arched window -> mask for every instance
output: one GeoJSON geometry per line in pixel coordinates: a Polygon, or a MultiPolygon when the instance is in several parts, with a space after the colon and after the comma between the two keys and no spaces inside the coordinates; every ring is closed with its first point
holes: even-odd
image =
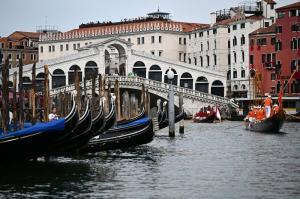
{"type": "Polygon", "coordinates": [[[234,85],[233,88],[233,90],[237,91],[238,89],[238,85],[234,85]]]}
{"type": "Polygon", "coordinates": [[[57,69],[53,71],[52,82],[52,88],[54,88],[61,87],[66,85],[66,77],[64,71],[60,69],[57,69]]]}
{"type": "Polygon", "coordinates": [[[81,82],[82,80],[82,72],[79,66],[77,65],[73,65],[69,68],[68,75],[68,84],[74,84],[75,82],[75,72],[77,69],[79,81],[81,82]]]}
{"type": "Polygon", "coordinates": [[[210,58],[207,54],[206,59],[207,57],[207,66],[210,66],[210,58]]]}
{"type": "Polygon", "coordinates": [[[90,80],[88,79],[92,79],[93,76],[97,76],[98,74],[98,69],[97,65],[94,61],[90,61],[86,63],[85,68],[85,79],[90,80]]]}
{"type": "Polygon", "coordinates": [[[230,80],[231,78],[231,71],[230,69],[227,73],[227,80],[230,80]]]}
{"type": "Polygon", "coordinates": [[[186,72],[187,73],[184,73],[181,75],[180,84],[181,87],[193,89],[193,79],[191,74],[186,72]]]}
{"type": "Polygon", "coordinates": [[[246,87],[243,83],[241,87],[243,89],[241,90],[246,90],[246,87]]]}
{"type": "Polygon", "coordinates": [[[224,87],[223,83],[219,80],[215,80],[212,84],[211,89],[211,94],[224,97],[224,87]]]}
{"type": "Polygon", "coordinates": [[[241,70],[241,77],[244,78],[245,76],[245,70],[243,70],[245,69],[241,70]]]}
{"type": "Polygon", "coordinates": [[[241,45],[244,45],[245,43],[245,38],[244,33],[241,38],[241,45]]]}
{"type": "Polygon", "coordinates": [[[149,70],[149,79],[155,80],[158,81],[160,81],[161,83],[162,79],[162,73],[161,68],[157,65],[152,65],[149,70]]]}
{"type": "Polygon", "coordinates": [[[191,58],[188,58],[188,63],[191,64],[191,58]]]}
{"type": "Polygon", "coordinates": [[[237,77],[237,71],[235,69],[233,72],[233,79],[236,79],[237,77]]]}
{"type": "Polygon", "coordinates": [[[197,59],[198,58],[194,57],[194,64],[197,65],[197,59]]]}
{"type": "Polygon", "coordinates": [[[198,77],[195,84],[195,90],[203,92],[208,93],[209,90],[208,89],[209,84],[207,78],[202,76],[200,77],[198,77]]]}
{"type": "Polygon", "coordinates": [[[200,66],[203,66],[203,58],[204,57],[200,56],[200,66]]]}
{"type": "Polygon", "coordinates": [[[236,46],[237,44],[237,40],[236,36],[234,36],[233,41],[233,46],[236,46]]]}
{"type": "Polygon", "coordinates": [[[135,63],[133,67],[133,73],[138,76],[141,77],[146,78],[146,69],[145,65],[142,61],[139,61],[135,62],[135,63]]]}

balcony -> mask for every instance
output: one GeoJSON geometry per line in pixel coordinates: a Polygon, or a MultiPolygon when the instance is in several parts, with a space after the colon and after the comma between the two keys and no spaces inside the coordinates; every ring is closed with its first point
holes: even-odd
{"type": "Polygon", "coordinates": [[[274,70],[275,68],[275,62],[274,61],[272,62],[267,62],[263,63],[264,68],[271,70],[274,70]]]}

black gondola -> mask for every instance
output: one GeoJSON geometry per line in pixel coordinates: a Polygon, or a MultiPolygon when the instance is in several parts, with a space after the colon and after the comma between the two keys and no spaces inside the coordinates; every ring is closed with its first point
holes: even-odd
{"type": "Polygon", "coordinates": [[[147,117],[132,122],[125,125],[120,125],[118,131],[118,128],[112,129],[104,133],[99,135],[99,137],[91,140],[86,148],[82,150],[82,153],[89,153],[101,151],[118,149],[130,147],[148,143],[152,141],[154,136],[152,120],[147,117]]]}
{"type": "Polygon", "coordinates": [[[125,120],[117,121],[117,125],[124,125],[140,119],[144,117],[145,117],[145,109],[143,108],[141,112],[140,111],[140,115],[139,113],[136,117],[131,118],[127,120],[125,120]]]}
{"type": "MultiPolygon", "coordinates": [[[[165,119],[159,123],[159,129],[161,129],[167,127],[169,125],[169,121],[166,117],[165,115],[165,119]]],[[[184,110],[183,110],[177,115],[176,115],[175,119],[175,123],[179,122],[180,121],[184,118],[185,114],[184,110]]],[[[166,116],[166,113],[165,114],[166,116]]]]}
{"type": "Polygon", "coordinates": [[[73,99],[73,105],[71,110],[69,114],[64,118],[47,122],[36,123],[36,124],[31,126],[27,125],[29,127],[13,132],[9,132],[6,134],[0,136],[0,159],[6,159],[15,161],[28,159],[46,155],[49,151],[55,144],[59,140],[63,137],[65,137],[77,126],[78,116],[77,107],[73,99]]]}
{"type": "Polygon", "coordinates": [[[71,133],[68,137],[66,137],[57,144],[55,148],[50,155],[61,155],[68,154],[72,152],[86,143],[87,143],[92,136],[88,136],[91,131],[92,122],[92,118],[89,98],[86,103],[86,105],[84,113],[80,118],[77,126],[71,133]]]}
{"type": "Polygon", "coordinates": [[[278,133],[280,130],[285,120],[285,113],[283,109],[279,109],[279,111],[268,118],[265,119],[261,121],[253,122],[249,122],[248,118],[245,123],[247,131],[248,130],[257,132],[274,133],[278,133]]]}
{"type": "Polygon", "coordinates": [[[105,117],[105,125],[102,131],[103,132],[107,131],[109,129],[114,125],[116,121],[116,117],[115,104],[113,98],[110,103],[111,103],[110,106],[110,111],[105,117]]]}

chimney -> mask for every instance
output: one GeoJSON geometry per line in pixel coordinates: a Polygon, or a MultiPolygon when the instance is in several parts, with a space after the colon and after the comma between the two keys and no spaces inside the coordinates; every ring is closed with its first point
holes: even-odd
{"type": "Polygon", "coordinates": [[[212,12],[211,14],[210,12],[211,18],[211,24],[209,25],[213,26],[216,22],[217,15],[216,12],[212,12]]]}

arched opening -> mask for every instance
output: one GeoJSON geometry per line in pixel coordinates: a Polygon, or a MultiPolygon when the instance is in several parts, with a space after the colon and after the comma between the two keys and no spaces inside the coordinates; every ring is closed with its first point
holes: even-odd
{"type": "Polygon", "coordinates": [[[124,47],[121,44],[115,43],[111,44],[109,44],[105,49],[105,74],[111,74],[126,75],[126,59],[127,61],[126,51],[124,47]]]}
{"type": "Polygon", "coordinates": [[[37,92],[39,92],[43,90],[44,86],[45,74],[43,73],[38,73],[36,76],[36,88],[37,92]]]}
{"type": "Polygon", "coordinates": [[[80,83],[82,80],[82,72],[79,66],[77,65],[73,65],[69,68],[68,75],[68,84],[74,84],[75,82],[75,70],[77,70],[80,83]]]}
{"type": "Polygon", "coordinates": [[[146,78],[146,68],[144,63],[140,61],[139,61],[135,62],[135,63],[133,67],[133,73],[140,77],[146,78]]]}
{"type": "Polygon", "coordinates": [[[227,73],[227,80],[230,80],[231,78],[231,71],[230,69],[227,73]]]}
{"type": "Polygon", "coordinates": [[[93,76],[97,76],[98,74],[98,69],[97,65],[94,61],[90,61],[86,63],[85,68],[85,79],[88,80],[92,79],[93,76]]]}
{"type": "Polygon", "coordinates": [[[242,90],[246,90],[246,85],[242,84],[241,87],[242,90]]]}
{"type": "Polygon", "coordinates": [[[147,75],[149,75],[149,79],[155,80],[158,81],[160,81],[161,83],[162,79],[162,73],[161,68],[157,65],[152,65],[149,70],[149,74],[147,75]]]}
{"type": "Polygon", "coordinates": [[[56,88],[61,87],[66,85],[66,77],[64,71],[60,69],[55,69],[57,70],[54,70],[52,78],[52,88],[56,88]]]}
{"type": "Polygon", "coordinates": [[[180,86],[186,88],[193,89],[193,79],[191,74],[186,72],[187,73],[183,73],[181,76],[180,82],[180,86]]]}
{"type": "Polygon", "coordinates": [[[233,88],[234,91],[237,91],[238,89],[238,85],[234,85],[233,88]]]}
{"type": "Polygon", "coordinates": [[[209,85],[208,81],[206,77],[200,76],[202,77],[198,77],[195,84],[195,90],[207,93],[210,91],[208,89],[209,85]]]}
{"type": "Polygon", "coordinates": [[[32,85],[32,83],[30,77],[26,76],[24,76],[22,77],[23,83],[23,88],[24,90],[28,90],[31,89],[32,85]]]}
{"type": "Polygon", "coordinates": [[[126,70],[125,66],[126,68],[125,63],[124,63],[120,65],[119,68],[119,75],[122,76],[126,76],[126,70]]]}
{"type": "Polygon", "coordinates": [[[224,97],[224,87],[223,83],[219,80],[215,80],[212,84],[211,89],[211,94],[224,97]]]}
{"type": "MultiPolygon", "coordinates": [[[[174,75],[174,79],[172,80],[172,84],[177,86],[178,84],[178,75],[176,71],[176,69],[175,71],[172,67],[171,70],[173,71],[174,75]]],[[[169,70],[170,69],[167,69],[164,76],[164,83],[169,83],[168,76],[167,78],[167,74],[169,70]]]]}

